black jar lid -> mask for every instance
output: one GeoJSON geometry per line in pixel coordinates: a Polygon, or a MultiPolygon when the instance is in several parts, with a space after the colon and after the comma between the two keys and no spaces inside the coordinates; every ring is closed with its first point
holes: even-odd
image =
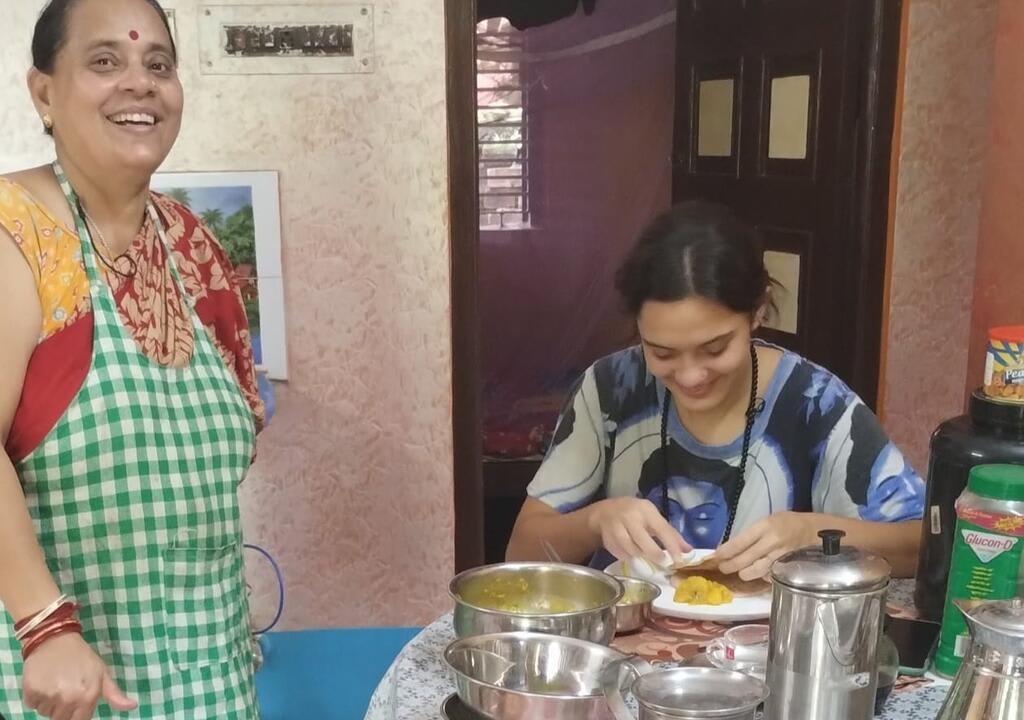
{"type": "Polygon", "coordinates": [[[972,393],[969,403],[969,413],[972,421],[980,425],[991,427],[996,426],[1008,429],[1015,429],[1020,432],[1024,433],[1024,403],[1015,403],[996,400],[985,395],[982,389],[977,389],[972,393]]]}

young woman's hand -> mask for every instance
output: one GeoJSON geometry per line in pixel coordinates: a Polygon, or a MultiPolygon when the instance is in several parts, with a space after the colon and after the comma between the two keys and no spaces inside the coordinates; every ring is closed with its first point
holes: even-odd
{"type": "Polygon", "coordinates": [[[812,513],[803,513],[786,511],[773,514],[760,520],[719,547],[714,555],[720,560],[719,569],[726,574],[737,573],[742,580],[752,580],[767,576],[775,560],[791,551],[817,542],[818,516],[812,513]]]}
{"type": "Polygon", "coordinates": [[[665,550],[674,561],[692,549],[664,518],[653,503],[647,499],[624,497],[602,500],[592,506],[588,520],[590,530],[601,537],[602,544],[612,555],[621,560],[637,557],[642,557],[659,566],[663,563],[665,550]]]}

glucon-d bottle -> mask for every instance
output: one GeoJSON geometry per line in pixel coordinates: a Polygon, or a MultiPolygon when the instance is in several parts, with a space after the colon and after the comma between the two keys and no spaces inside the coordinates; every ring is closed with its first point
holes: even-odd
{"type": "Polygon", "coordinates": [[[956,502],[957,520],[939,644],[935,656],[935,670],[945,676],[954,676],[967,650],[969,636],[965,620],[953,600],[1008,599],[1024,595],[1024,465],[981,465],[972,469],[967,486],[956,502]]]}

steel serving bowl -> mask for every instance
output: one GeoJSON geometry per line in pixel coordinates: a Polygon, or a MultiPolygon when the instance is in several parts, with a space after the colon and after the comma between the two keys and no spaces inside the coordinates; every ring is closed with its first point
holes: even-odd
{"type": "Polygon", "coordinates": [[[624,587],[624,594],[616,607],[616,633],[619,634],[637,631],[645,626],[652,613],[653,602],[661,595],[662,590],[658,585],[642,579],[617,577],[624,587]]]}
{"type": "Polygon", "coordinates": [[[452,694],[443,702],[440,712],[440,720],[489,720],[486,716],[473,710],[465,705],[461,700],[457,694],[452,694]]]}
{"type": "Polygon", "coordinates": [[[453,621],[456,635],[460,638],[499,632],[523,631],[547,633],[608,645],[614,637],[616,625],[616,606],[625,591],[619,579],[600,571],[576,565],[546,562],[527,563],[506,563],[475,568],[459,574],[450,582],[449,593],[455,602],[453,621]]]}
{"type": "Polygon", "coordinates": [[[602,671],[611,662],[624,659],[624,655],[604,645],[541,633],[514,632],[490,634],[459,639],[448,646],[442,657],[454,676],[458,697],[469,709],[495,720],[514,718],[573,720],[613,720],[601,686],[602,671]]]}

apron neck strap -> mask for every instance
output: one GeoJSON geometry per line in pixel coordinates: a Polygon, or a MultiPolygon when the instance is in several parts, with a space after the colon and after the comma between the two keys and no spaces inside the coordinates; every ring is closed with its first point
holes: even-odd
{"type": "MultiPolygon", "coordinates": [[[[99,273],[92,235],[85,218],[85,212],[78,195],[72,186],[59,160],[54,160],[51,167],[70,207],[78,235],[80,239],[83,258],[90,282],[97,282],[102,280],[99,273]]],[[[167,237],[163,222],[151,199],[147,199],[146,212],[153,225],[164,248],[166,257],[183,300],[188,300],[189,296],[186,291],[173,258],[172,249],[167,237]]]]}

